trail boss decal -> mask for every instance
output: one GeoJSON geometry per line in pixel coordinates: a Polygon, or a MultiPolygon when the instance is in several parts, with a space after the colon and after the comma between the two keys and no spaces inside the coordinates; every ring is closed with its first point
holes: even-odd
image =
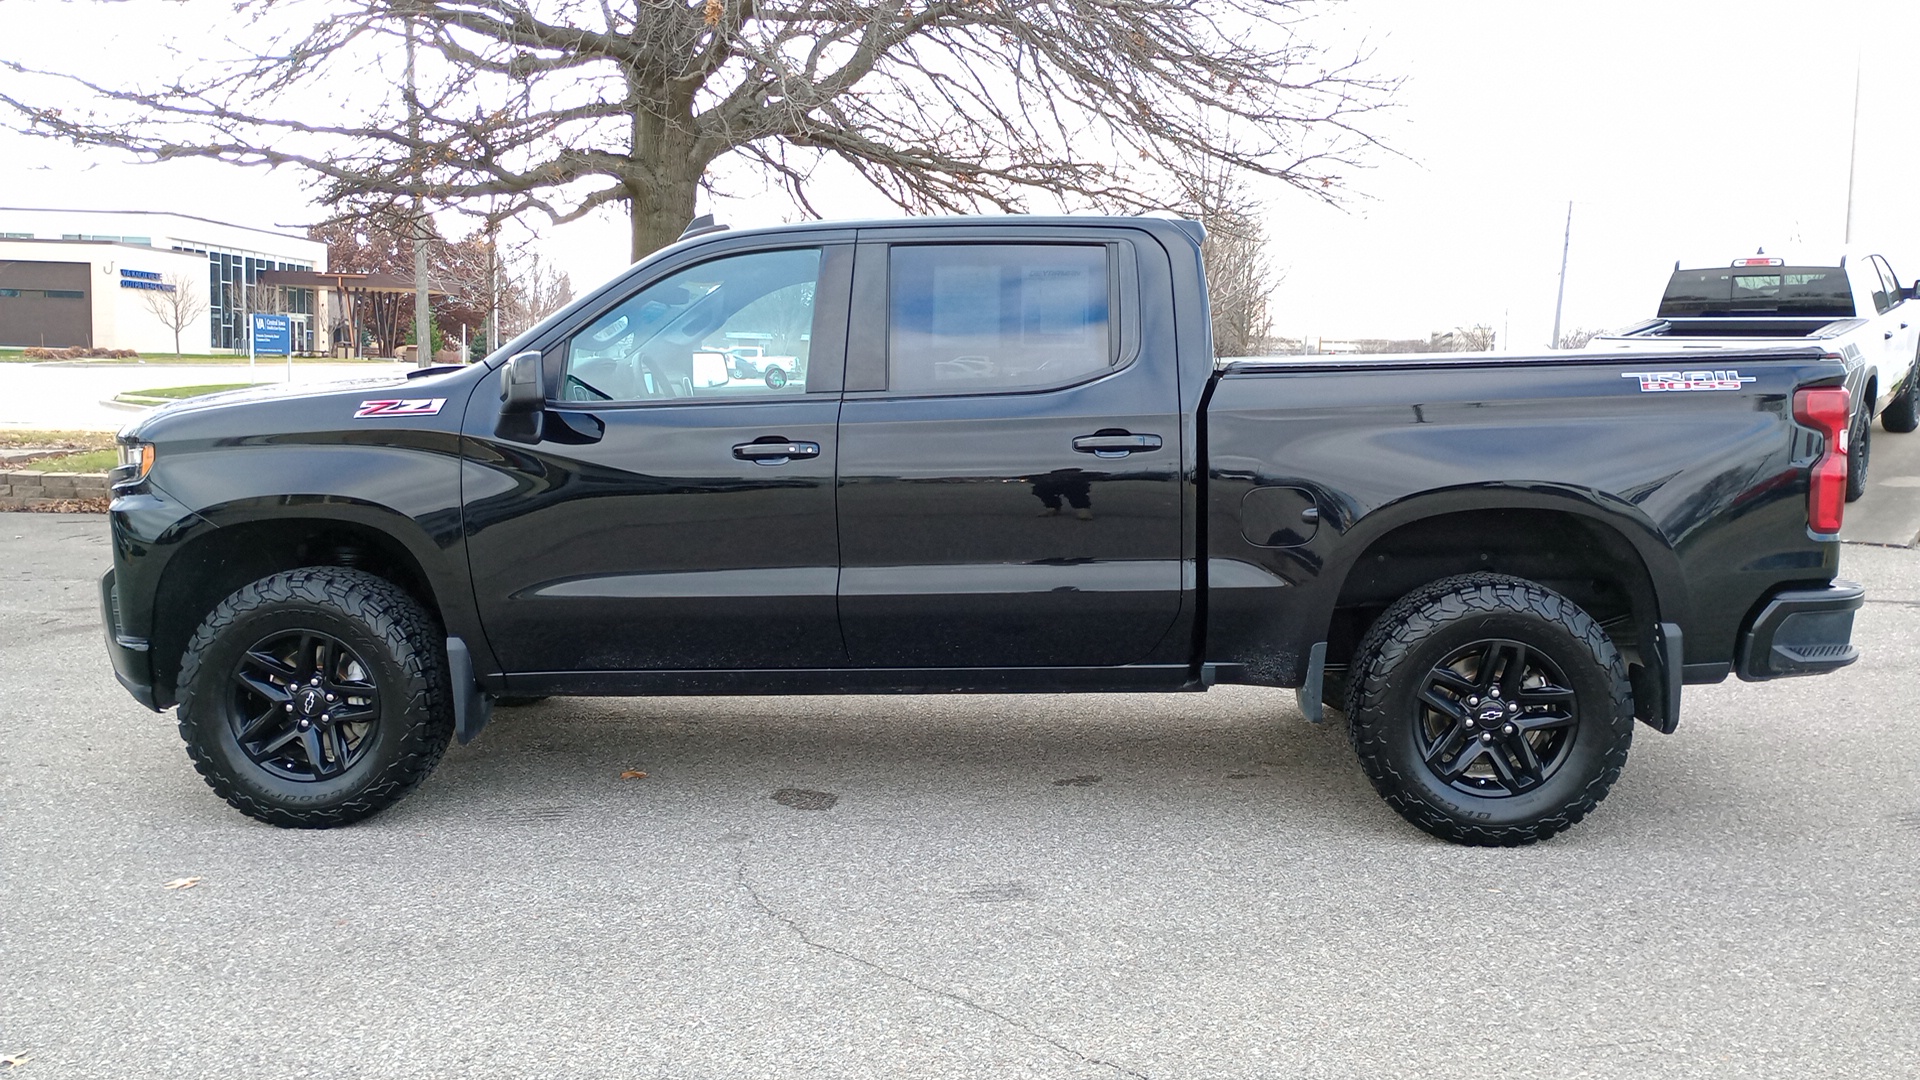
{"type": "Polygon", "coordinates": [[[1735,370],[1692,370],[1688,371],[1623,372],[1621,378],[1638,378],[1641,392],[1740,390],[1743,384],[1755,382],[1755,377],[1741,375],[1735,370]]]}
{"type": "Polygon", "coordinates": [[[420,416],[437,414],[446,402],[444,398],[425,399],[391,399],[363,401],[354,415],[355,419],[390,416],[420,416]]]}

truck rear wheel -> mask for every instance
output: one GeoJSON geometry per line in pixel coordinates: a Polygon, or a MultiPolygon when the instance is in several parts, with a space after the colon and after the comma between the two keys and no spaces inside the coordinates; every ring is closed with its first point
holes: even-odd
{"type": "Polygon", "coordinates": [[[1873,424],[1871,414],[1863,410],[1849,439],[1845,500],[1850,503],[1858,500],[1865,494],[1869,462],[1873,424]]]}
{"type": "Polygon", "coordinates": [[[1545,839],[1577,823],[1604,799],[1626,760],[1634,721],[1626,668],[1608,636],[1590,616],[1559,594],[1524,579],[1480,572],[1436,581],[1402,598],[1381,615],[1363,639],[1349,675],[1346,705],[1351,738],[1364,771],[1385,801],[1412,824],[1442,839],[1467,845],[1516,846],[1545,839]]]}
{"type": "Polygon", "coordinates": [[[198,771],[215,792],[248,816],[282,827],[321,828],[347,824],[378,812],[406,795],[430,773],[447,748],[453,725],[449,681],[435,623],[419,604],[394,584],[361,570],[315,567],[283,572],[245,586],[218,605],[197,630],[184,655],[179,684],[178,727],[198,771]]]}

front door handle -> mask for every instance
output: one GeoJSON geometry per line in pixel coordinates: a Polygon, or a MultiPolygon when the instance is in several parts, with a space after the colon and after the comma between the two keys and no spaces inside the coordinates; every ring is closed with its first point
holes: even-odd
{"type": "Polygon", "coordinates": [[[1073,447],[1076,452],[1090,453],[1103,458],[1119,458],[1134,452],[1156,450],[1162,447],[1162,438],[1155,434],[1135,434],[1123,431],[1108,430],[1074,438],[1073,447]]]}
{"type": "Polygon", "coordinates": [[[765,465],[779,465],[796,458],[814,458],[820,455],[820,444],[812,442],[779,440],[781,441],[758,441],[734,445],[731,450],[737,459],[751,461],[765,465]]]}

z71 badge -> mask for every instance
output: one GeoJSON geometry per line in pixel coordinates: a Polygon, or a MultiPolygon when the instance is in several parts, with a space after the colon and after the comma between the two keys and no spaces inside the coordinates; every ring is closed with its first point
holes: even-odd
{"type": "Polygon", "coordinates": [[[1755,377],[1741,375],[1735,370],[1691,370],[1686,371],[1636,372],[1622,372],[1622,378],[1638,378],[1641,392],[1650,392],[1740,390],[1743,384],[1755,382],[1755,377]]]}
{"type": "Polygon", "coordinates": [[[363,401],[354,415],[355,419],[375,417],[433,415],[441,411],[446,399],[442,398],[425,399],[391,399],[363,401]]]}

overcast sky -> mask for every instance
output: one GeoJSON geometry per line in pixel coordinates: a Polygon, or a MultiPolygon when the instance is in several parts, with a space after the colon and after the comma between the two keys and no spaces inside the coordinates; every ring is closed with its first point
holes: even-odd
{"type": "MultiPolygon", "coordinates": [[[[1920,277],[1920,218],[1906,189],[1920,184],[1920,80],[1911,75],[1920,43],[1920,4],[1909,0],[1828,0],[1824,4],[1690,0],[1615,0],[1596,4],[1511,0],[1349,0],[1329,6],[1314,36],[1331,44],[1369,41],[1377,74],[1407,79],[1376,131],[1398,152],[1352,180],[1359,195],[1337,210],[1276,186],[1265,203],[1273,261],[1285,276],[1274,296],[1275,332],[1291,337],[1412,337],[1476,322],[1490,325],[1516,349],[1545,345],[1550,333],[1569,200],[1574,206],[1563,327],[1618,327],[1649,315],[1675,259],[1715,266],[1758,248],[1802,250],[1822,262],[1837,258],[1845,230],[1856,58],[1862,74],[1853,236],[1856,248],[1883,252],[1903,279],[1920,277]]],[[[324,215],[310,203],[300,177],[190,162],[135,166],[109,155],[0,132],[0,205],[173,211],[294,232],[324,215]]],[[[177,14],[157,20],[133,5],[0,0],[0,56],[57,68],[108,59],[134,73],[163,69],[154,37],[186,30],[177,14]]],[[[613,214],[540,233],[544,248],[584,287],[623,268],[628,250],[625,222],[613,214]]],[[[772,224],[799,216],[785,197],[732,184],[738,194],[710,208],[734,226],[772,224]]],[[[822,199],[833,216],[892,216],[878,198],[822,199]]]]}

